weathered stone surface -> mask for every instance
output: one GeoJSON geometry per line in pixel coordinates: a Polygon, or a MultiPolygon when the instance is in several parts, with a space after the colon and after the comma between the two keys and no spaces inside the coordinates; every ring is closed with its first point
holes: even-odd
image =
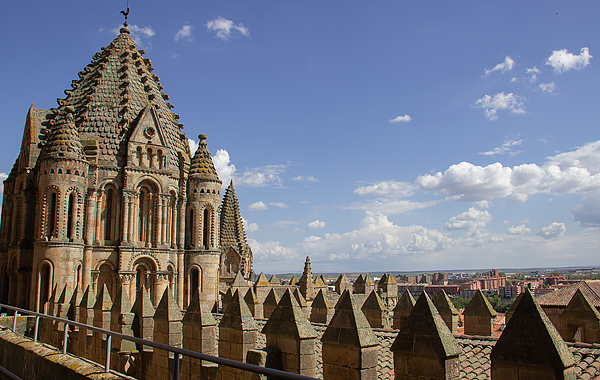
{"type": "Polygon", "coordinates": [[[405,323],[413,308],[415,304],[415,300],[414,299],[408,290],[405,290],[400,299],[393,310],[393,329],[401,329],[405,323]]]}
{"type": "Polygon", "coordinates": [[[311,306],[311,310],[310,321],[314,323],[319,323],[328,324],[333,316],[335,310],[325,295],[325,291],[320,290],[314,300],[311,306]]]}
{"type": "Polygon", "coordinates": [[[472,335],[491,336],[493,333],[493,321],[497,314],[493,309],[489,302],[480,289],[475,294],[463,312],[464,320],[464,331],[466,335],[472,335]]]}
{"type": "Polygon", "coordinates": [[[389,321],[387,317],[387,310],[377,293],[373,290],[368,296],[363,305],[361,309],[368,321],[372,328],[391,328],[389,321]]]}
{"type": "Polygon", "coordinates": [[[538,378],[551,379],[574,378],[573,367],[575,362],[571,352],[539,305],[535,301],[529,289],[526,289],[511,319],[497,343],[493,348],[490,356],[492,364],[492,378],[506,379],[511,378],[521,379],[525,378],[530,379],[538,378]]]}
{"type": "Polygon", "coordinates": [[[459,314],[452,302],[447,295],[443,289],[438,295],[434,303],[440,315],[452,333],[456,334],[458,330],[458,322],[459,314]]]}
{"type": "Polygon", "coordinates": [[[336,281],[335,286],[335,291],[340,295],[346,290],[352,291],[352,286],[349,281],[347,277],[343,272],[338,278],[336,281]]]}
{"type": "Polygon", "coordinates": [[[560,322],[560,331],[561,335],[565,341],[589,343],[600,343],[600,314],[596,308],[592,305],[581,290],[577,289],[566,308],[561,314],[559,318],[560,322]]]}

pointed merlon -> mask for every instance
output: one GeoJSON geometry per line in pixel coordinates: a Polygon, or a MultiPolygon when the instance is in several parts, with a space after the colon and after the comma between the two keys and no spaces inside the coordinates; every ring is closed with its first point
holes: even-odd
{"type": "Polygon", "coordinates": [[[294,274],[292,278],[290,280],[289,284],[292,285],[297,285],[298,281],[299,281],[296,275],[294,274]]]}
{"type": "Polygon", "coordinates": [[[169,321],[182,321],[182,315],[178,305],[174,296],[173,296],[169,286],[167,286],[159,303],[154,314],[154,318],[169,321]]]}
{"type": "Polygon", "coordinates": [[[505,367],[507,363],[512,364],[546,367],[562,371],[575,365],[573,355],[549,319],[535,300],[530,290],[526,289],[506,328],[493,348],[490,356],[492,364],[492,376],[494,376],[495,368],[499,366],[505,367]]]}
{"type": "Polygon", "coordinates": [[[336,306],[335,313],[330,322],[321,339],[324,343],[326,342],[353,347],[358,347],[363,348],[377,345],[378,341],[370,326],[368,321],[347,289],[342,294],[336,306]]]}
{"type": "Polygon", "coordinates": [[[100,311],[110,311],[112,307],[112,301],[107,287],[106,284],[103,284],[98,295],[96,299],[96,302],[94,306],[94,309],[100,311]]]}
{"type": "Polygon", "coordinates": [[[423,292],[417,301],[408,318],[405,325],[399,333],[391,348],[393,352],[399,351],[417,355],[434,355],[441,358],[458,357],[462,350],[456,341],[427,294],[423,292]],[[427,345],[422,343],[427,341],[427,345]]]}
{"type": "Polygon", "coordinates": [[[232,281],[231,287],[238,288],[243,287],[247,287],[249,286],[247,281],[246,281],[241,273],[242,272],[238,272],[235,277],[233,283],[232,281]]]}
{"type": "Polygon", "coordinates": [[[281,336],[290,336],[296,339],[309,339],[317,337],[317,333],[308,321],[305,314],[301,309],[295,297],[291,293],[289,289],[287,289],[280,301],[277,307],[273,312],[262,331],[262,334],[269,334],[281,336]]]}
{"type": "Polygon", "coordinates": [[[323,309],[333,309],[333,307],[330,302],[325,295],[324,291],[321,288],[318,293],[313,302],[311,306],[312,309],[318,308],[323,309]]]}
{"type": "Polygon", "coordinates": [[[443,289],[438,295],[434,303],[439,313],[441,314],[458,315],[459,313],[452,302],[447,295],[443,289]]]}
{"type": "Polygon", "coordinates": [[[216,326],[217,322],[211,313],[207,313],[203,312],[201,305],[202,303],[200,298],[200,294],[198,289],[196,289],[190,300],[190,303],[183,317],[182,322],[185,324],[193,324],[199,326],[216,326]]]}
{"type": "Polygon", "coordinates": [[[258,330],[258,327],[246,303],[240,295],[239,291],[236,290],[232,298],[231,302],[229,302],[224,311],[219,327],[222,328],[230,328],[236,330],[258,330]]]}
{"type": "Polygon", "coordinates": [[[481,290],[477,290],[477,291],[465,309],[462,315],[469,316],[488,316],[491,318],[497,316],[497,312],[493,309],[491,305],[481,290]]]}
{"type": "Polygon", "coordinates": [[[264,272],[261,272],[259,276],[254,285],[255,287],[262,286],[270,286],[270,284],[265,275],[264,272]]]}
{"type": "Polygon", "coordinates": [[[307,307],[308,306],[306,301],[299,290],[298,288],[294,289],[293,294],[297,302],[301,308],[306,309],[307,307]]]}
{"type": "Polygon", "coordinates": [[[150,299],[149,294],[147,290],[143,284],[138,293],[135,301],[132,307],[131,311],[137,316],[142,318],[145,317],[153,317],[155,313],[155,309],[150,299]]]}
{"type": "Polygon", "coordinates": [[[277,306],[280,301],[280,299],[278,295],[276,293],[274,289],[271,289],[271,290],[267,296],[263,304],[265,305],[272,306],[277,306]]]}
{"type": "Polygon", "coordinates": [[[269,280],[269,283],[272,285],[280,285],[281,283],[280,281],[274,273],[269,280]]]}

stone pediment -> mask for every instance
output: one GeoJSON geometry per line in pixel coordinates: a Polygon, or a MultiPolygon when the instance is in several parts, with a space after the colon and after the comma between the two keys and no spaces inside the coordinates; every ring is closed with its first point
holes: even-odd
{"type": "Polygon", "coordinates": [[[155,108],[153,105],[148,105],[141,113],[129,139],[128,148],[128,158],[127,162],[129,167],[137,167],[153,169],[166,169],[168,155],[170,150],[166,147],[164,136],[164,128],[155,108]]]}

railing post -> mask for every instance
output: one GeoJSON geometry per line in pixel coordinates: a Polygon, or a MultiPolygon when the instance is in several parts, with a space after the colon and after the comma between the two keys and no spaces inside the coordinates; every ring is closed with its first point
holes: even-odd
{"type": "Polygon", "coordinates": [[[174,353],[174,357],[173,374],[173,380],[179,380],[180,364],[180,354],[178,353],[174,353]]]}
{"type": "Polygon", "coordinates": [[[38,336],[39,327],[39,323],[40,317],[38,316],[35,317],[34,335],[34,342],[37,342],[38,336]]]}
{"type": "Polygon", "coordinates": [[[107,335],[106,356],[106,361],[105,368],[105,372],[109,372],[110,370],[110,357],[111,349],[112,335],[107,335]]]}
{"type": "Polygon", "coordinates": [[[69,325],[67,322],[64,327],[63,340],[63,354],[66,354],[67,352],[67,342],[69,325]]]}
{"type": "Polygon", "coordinates": [[[12,331],[16,333],[16,327],[18,314],[16,310],[14,310],[13,317],[13,322],[12,331]]]}

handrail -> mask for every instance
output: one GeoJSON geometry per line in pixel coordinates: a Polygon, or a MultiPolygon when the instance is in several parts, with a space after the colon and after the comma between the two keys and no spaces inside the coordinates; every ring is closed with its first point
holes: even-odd
{"type": "Polygon", "coordinates": [[[11,380],[23,380],[5,368],[1,366],[0,367],[0,373],[2,374],[11,380]]]}
{"type": "Polygon", "coordinates": [[[243,370],[261,374],[275,376],[278,378],[286,380],[317,380],[315,378],[288,372],[223,358],[209,355],[181,348],[175,347],[112,331],[70,320],[41,313],[31,311],[0,303],[0,307],[6,308],[14,311],[12,331],[15,332],[18,313],[36,316],[36,322],[34,332],[34,341],[37,341],[39,319],[43,318],[65,323],[65,328],[62,352],[67,354],[67,340],[69,325],[76,326],[108,335],[106,355],[105,372],[109,372],[110,365],[111,338],[114,337],[153,347],[174,353],[173,380],[179,380],[180,355],[183,355],[243,370]]]}

